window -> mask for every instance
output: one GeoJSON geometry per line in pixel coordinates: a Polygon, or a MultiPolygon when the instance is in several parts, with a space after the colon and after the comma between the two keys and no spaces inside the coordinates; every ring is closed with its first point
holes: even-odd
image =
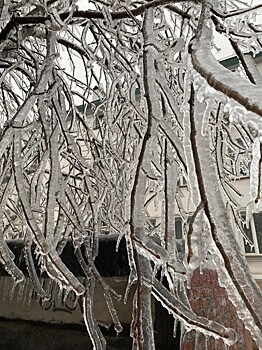
{"type": "Polygon", "coordinates": [[[180,187],[186,186],[187,184],[186,178],[182,175],[180,175],[177,182],[177,185],[180,187]]]}
{"type": "MultiPolygon", "coordinates": [[[[250,254],[262,254],[262,213],[255,213],[249,223],[249,227],[247,229],[246,224],[243,225],[243,229],[247,237],[247,239],[246,240],[243,236],[243,247],[245,251],[245,253],[250,254]]],[[[241,213],[241,215],[244,220],[246,219],[246,215],[245,213],[241,213]]]]}
{"type": "Polygon", "coordinates": [[[96,115],[94,118],[93,125],[93,129],[99,129],[101,127],[104,116],[104,114],[103,113],[96,115]]]}

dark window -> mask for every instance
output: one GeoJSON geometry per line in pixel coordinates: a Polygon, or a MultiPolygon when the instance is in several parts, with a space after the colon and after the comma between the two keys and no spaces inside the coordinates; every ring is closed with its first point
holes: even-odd
{"type": "Polygon", "coordinates": [[[257,213],[253,215],[254,219],[256,233],[257,241],[259,252],[260,253],[262,253],[262,213],[257,213]]]}
{"type": "MultiPolygon", "coordinates": [[[[243,238],[245,253],[262,254],[262,213],[255,213],[249,223],[249,227],[248,228],[246,224],[243,225],[243,229],[246,235],[247,239],[243,238]],[[247,240],[248,238],[249,242],[247,240]]],[[[243,213],[241,215],[244,220],[246,220],[246,215],[247,214],[243,213]]]]}

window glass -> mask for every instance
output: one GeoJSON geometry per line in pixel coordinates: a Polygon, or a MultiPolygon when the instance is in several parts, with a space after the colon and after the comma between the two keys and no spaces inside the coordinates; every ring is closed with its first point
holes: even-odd
{"type": "Polygon", "coordinates": [[[262,213],[257,213],[255,214],[254,215],[254,220],[256,232],[257,238],[258,243],[259,253],[262,253],[262,213]]]}
{"type": "Polygon", "coordinates": [[[182,222],[181,218],[176,218],[175,221],[175,226],[176,238],[178,239],[182,239],[183,237],[182,222]]]}
{"type": "Polygon", "coordinates": [[[187,184],[186,178],[182,175],[180,176],[179,177],[177,183],[177,185],[183,187],[181,186],[186,186],[187,184]]]}

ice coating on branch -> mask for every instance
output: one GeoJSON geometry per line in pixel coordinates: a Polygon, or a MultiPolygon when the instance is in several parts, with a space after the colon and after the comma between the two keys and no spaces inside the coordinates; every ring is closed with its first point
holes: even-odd
{"type": "Polygon", "coordinates": [[[94,349],[99,350],[106,350],[106,342],[104,337],[95,319],[93,309],[93,302],[94,288],[95,284],[93,279],[90,280],[86,282],[88,283],[89,281],[89,287],[87,287],[87,289],[86,293],[82,296],[83,308],[83,314],[84,320],[87,330],[92,342],[94,349]]]}

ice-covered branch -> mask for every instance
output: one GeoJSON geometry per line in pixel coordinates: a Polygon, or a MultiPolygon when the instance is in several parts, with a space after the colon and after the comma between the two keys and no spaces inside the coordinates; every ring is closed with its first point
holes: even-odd
{"type": "Polygon", "coordinates": [[[100,283],[117,334],[122,330],[121,321],[114,304],[121,296],[108,285],[95,266],[100,235],[118,234],[116,251],[124,235],[130,271],[124,301],[128,303],[127,296],[132,285],[135,289],[131,329],[134,349],[155,349],[152,294],[174,317],[175,323],[179,320],[185,331],[196,330],[196,340],[199,333],[222,340],[227,347],[236,341],[234,332],[215,322],[196,316],[191,309],[186,290],[190,285],[192,273],[208,259],[212,259],[217,268],[220,284],[224,286],[239,315],[257,343],[261,348],[261,294],[233,237],[234,232],[227,214],[228,210],[239,227],[243,221],[238,211],[238,197],[240,193],[233,181],[249,166],[251,145],[254,141],[251,171],[251,193],[253,202],[260,200],[261,184],[260,130],[262,126],[261,76],[250,55],[242,55],[241,46],[256,38],[256,49],[260,50],[260,25],[251,23],[256,7],[248,9],[241,1],[176,1],[164,0],[142,1],[90,1],[86,11],[76,8],[76,1],[22,1],[9,4],[10,18],[5,18],[0,35],[0,125],[0,261],[17,283],[24,278],[5,239],[22,238],[25,245],[24,254],[32,286],[40,298],[51,305],[53,299],[49,297],[49,289],[37,276],[37,264],[59,287],[66,295],[71,291],[82,303],[84,320],[94,348],[104,350],[106,345],[94,315],[94,284],[100,283]],[[211,54],[212,34],[215,29],[228,35],[250,81],[224,68],[211,54]],[[72,240],[74,252],[85,275],[84,284],[60,258],[68,240],[72,240]],[[33,259],[31,250],[34,245],[38,260],[33,259]]]}
{"type": "Polygon", "coordinates": [[[212,29],[205,24],[202,29],[201,36],[197,40],[192,42],[191,50],[193,67],[207,80],[209,85],[224,94],[228,97],[233,99],[246,108],[246,109],[255,113],[262,117],[262,105],[260,96],[261,94],[261,87],[252,84],[245,79],[235,74],[221,65],[214,57],[211,52],[212,29]]]}

